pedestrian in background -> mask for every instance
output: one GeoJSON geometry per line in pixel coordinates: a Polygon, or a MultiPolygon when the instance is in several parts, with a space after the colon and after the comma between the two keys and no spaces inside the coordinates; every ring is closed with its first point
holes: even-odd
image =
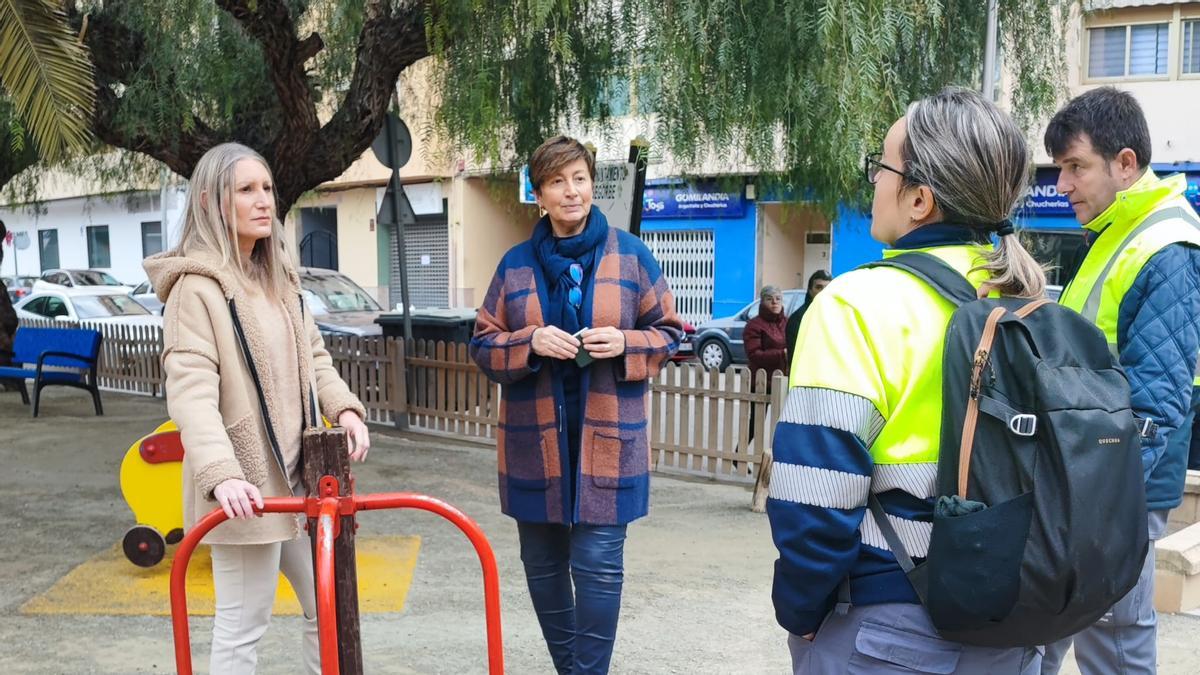
{"type": "MultiPolygon", "coordinates": [[[[13,356],[13,342],[19,322],[6,288],[0,288],[0,366],[11,365],[13,356]]],[[[7,226],[0,220],[0,263],[3,262],[5,240],[8,234],[7,226]]],[[[11,382],[0,381],[0,388],[10,388],[11,382]]],[[[15,248],[12,255],[16,255],[15,248]]]]}
{"type": "Polygon", "coordinates": [[[489,379],[503,385],[497,441],[500,497],[503,513],[515,518],[530,597],[557,673],[574,675],[607,674],[615,641],[624,578],[623,549],[628,524],[648,513],[650,456],[647,395],[649,383],[676,350],[684,333],[666,280],[651,253],[638,237],[609,226],[603,213],[593,203],[594,155],[576,139],[559,136],[546,141],[533,153],[528,166],[534,193],[545,215],[534,225],[532,237],[507,252],[500,262],[479,313],[469,353],[489,379]]]}
{"type": "Polygon", "coordinates": [[[190,181],[179,247],[146,260],[144,266],[164,306],[164,364],[168,410],[179,428],[185,452],[183,462],[183,510],[186,529],[218,505],[229,518],[204,537],[211,550],[215,601],[210,672],[237,675],[255,673],[258,642],[268,628],[280,571],[289,579],[304,612],[303,668],[290,672],[320,673],[312,551],[296,514],[255,515],[266,497],[302,496],[300,456],[302,431],[322,424],[318,410],[347,430],[353,460],[364,460],[370,445],[363,406],[339,377],[312,317],[301,304],[299,278],[286,253],[284,229],[277,216],[271,171],[261,155],[244,146],[227,142],[211,149],[199,159],[190,181]]]}
{"type": "MultiPolygon", "coordinates": [[[[776,286],[768,285],[761,288],[758,314],[748,321],[743,331],[743,340],[751,372],[751,390],[769,395],[772,390],[772,381],[776,371],[787,372],[787,354],[786,329],[788,318],[784,312],[785,308],[782,291],[776,286]],[[757,375],[760,370],[766,371],[766,388],[760,392],[757,387],[757,375]]],[[[755,438],[755,425],[757,417],[757,406],[751,405],[747,442],[755,438]]]]}
{"type": "Polygon", "coordinates": [[[748,321],[743,331],[743,339],[751,371],[765,370],[769,378],[776,371],[786,371],[787,363],[786,327],[788,318],[784,312],[785,305],[782,292],[777,286],[769,285],[763,287],[760,293],[760,301],[757,315],[748,321]]]}
{"type": "Polygon", "coordinates": [[[795,360],[795,345],[802,319],[818,294],[828,285],[832,278],[825,270],[819,270],[811,274],[807,284],[805,301],[801,307],[794,312],[788,319],[785,336],[788,353],[788,366],[785,371],[790,377],[791,367],[795,360]]]}

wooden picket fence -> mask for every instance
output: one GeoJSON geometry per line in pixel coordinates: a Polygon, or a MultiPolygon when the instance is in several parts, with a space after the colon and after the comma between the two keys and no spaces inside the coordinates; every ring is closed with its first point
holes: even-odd
{"type": "Polygon", "coordinates": [[[694,362],[667,364],[651,384],[650,397],[651,401],[650,428],[653,467],[658,472],[706,477],[726,482],[751,484],[755,481],[765,451],[769,450],[777,417],[786,394],[786,378],[779,371],[770,376],[763,369],[753,373],[747,368],[733,365],[723,373],[694,362]]]}
{"type": "MultiPolygon", "coordinates": [[[[766,451],[770,449],[774,427],[786,393],[786,378],[780,373],[752,372],[737,365],[721,373],[690,362],[667,364],[650,384],[649,405],[650,442],[653,468],[662,473],[700,477],[727,483],[752,485],[758,475],[766,451]]],[[[328,336],[324,340],[337,372],[367,408],[368,421],[494,445],[499,421],[500,386],[489,380],[468,356],[466,344],[409,340],[406,346],[399,338],[328,336]]],[[[92,322],[83,325],[100,330],[103,337],[98,375],[102,389],[162,397],[164,376],[160,361],[163,344],[161,327],[125,326],[92,322]]],[[[69,322],[21,320],[22,327],[74,327],[69,322]]]]}
{"type": "Polygon", "coordinates": [[[408,399],[409,424],[412,428],[476,440],[495,442],[499,416],[500,386],[489,380],[469,357],[466,344],[425,341],[410,341],[406,366],[409,386],[408,399]]]}
{"type": "Polygon", "coordinates": [[[364,338],[353,336],[325,336],[325,345],[339,374],[364,405],[370,422],[394,424],[404,416],[405,406],[404,388],[396,385],[405,379],[405,367],[403,350],[397,338],[364,338]]]}

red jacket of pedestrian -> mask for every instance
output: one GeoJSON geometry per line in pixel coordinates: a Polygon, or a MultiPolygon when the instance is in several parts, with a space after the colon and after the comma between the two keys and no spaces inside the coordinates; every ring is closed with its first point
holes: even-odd
{"type": "Polygon", "coordinates": [[[760,369],[766,370],[769,376],[776,370],[786,373],[788,369],[788,359],[786,339],[787,316],[784,312],[772,313],[764,306],[760,305],[759,314],[747,323],[743,334],[744,344],[751,369],[756,373],[760,369]]]}

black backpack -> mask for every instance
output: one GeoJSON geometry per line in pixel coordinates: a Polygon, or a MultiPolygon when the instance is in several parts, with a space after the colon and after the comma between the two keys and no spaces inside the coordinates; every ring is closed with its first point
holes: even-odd
{"type": "Polygon", "coordinates": [[[920,278],[957,306],[946,331],[943,360],[943,415],[932,533],[927,559],[916,567],[872,494],[868,503],[878,525],[942,636],[961,643],[992,647],[1037,646],[1065,638],[1096,622],[1136,584],[1149,546],[1140,439],[1156,432],[1152,421],[1136,419],[1131,409],[1129,384],[1100,330],[1074,311],[1049,301],[1023,298],[977,299],[976,290],[961,274],[934,256],[914,251],[868,265],[899,268],[920,278]]]}

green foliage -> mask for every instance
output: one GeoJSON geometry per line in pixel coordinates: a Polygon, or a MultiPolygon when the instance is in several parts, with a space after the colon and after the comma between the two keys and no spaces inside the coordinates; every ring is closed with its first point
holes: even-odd
{"type": "MultiPolygon", "coordinates": [[[[981,0],[636,0],[596,2],[440,0],[430,31],[433,49],[444,61],[436,84],[444,102],[438,120],[454,142],[474,149],[478,156],[498,162],[519,162],[544,138],[569,125],[607,122],[611,111],[605,96],[614,77],[634,78],[639,89],[653,83],[655,142],[692,167],[711,157],[746,161],[786,183],[809,187],[826,206],[858,196],[862,189],[858,168],[863,153],[878,147],[886,131],[911,101],[952,84],[980,87],[987,3],[981,0]]],[[[1016,86],[1012,97],[1017,117],[1028,124],[1053,106],[1062,83],[1062,28],[1068,0],[1000,0],[1001,45],[1016,86]]]]}

